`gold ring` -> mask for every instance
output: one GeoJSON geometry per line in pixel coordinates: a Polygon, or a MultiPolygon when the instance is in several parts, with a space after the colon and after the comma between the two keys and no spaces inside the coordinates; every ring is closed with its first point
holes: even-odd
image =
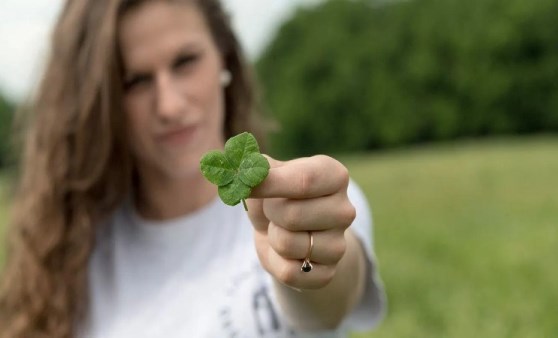
{"type": "Polygon", "coordinates": [[[301,271],[304,272],[309,272],[311,271],[313,267],[310,261],[310,259],[312,252],[313,246],[314,244],[313,235],[311,231],[308,232],[309,236],[309,240],[310,242],[308,251],[304,260],[301,267],[301,271]]]}

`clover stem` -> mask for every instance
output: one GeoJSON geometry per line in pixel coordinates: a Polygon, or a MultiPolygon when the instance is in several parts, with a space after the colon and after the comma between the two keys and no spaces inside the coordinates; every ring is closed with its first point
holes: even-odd
{"type": "Polygon", "coordinates": [[[248,209],[247,205],[245,201],[245,199],[240,200],[242,201],[245,211],[248,211],[248,209]]]}

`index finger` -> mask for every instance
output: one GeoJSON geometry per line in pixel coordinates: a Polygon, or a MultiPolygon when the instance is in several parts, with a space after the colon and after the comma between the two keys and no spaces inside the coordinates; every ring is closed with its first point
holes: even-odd
{"type": "Polygon", "coordinates": [[[330,157],[322,155],[312,156],[314,157],[301,158],[286,162],[281,162],[268,157],[270,164],[270,169],[267,178],[258,186],[252,190],[250,198],[284,198],[299,199],[312,198],[330,195],[340,190],[348,185],[349,178],[347,170],[342,164],[330,157]]]}

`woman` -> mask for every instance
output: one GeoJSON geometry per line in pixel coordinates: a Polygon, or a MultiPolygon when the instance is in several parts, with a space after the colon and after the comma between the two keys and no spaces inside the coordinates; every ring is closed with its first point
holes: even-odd
{"type": "Polygon", "coordinates": [[[313,333],[321,337],[342,335],[346,328],[371,327],[379,318],[383,308],[381,289],[375,278],[366,201],[349,179],[346,168],[330,157],[318,156],[281,162],[268,157],[272,169],[265,181],[252,192],[247,213],[240,207],[229,207],[218,201],[216,188],[200,175],[199,160],[206,151],[223,148],[226,138],[246,130],[261,136],[254,114],[253,87],[238,44],[218,0],[106,0],[67,0],[54,32],[51,55],[34,107],[27,138],[20,189],[12,211],[13,223],[11,249],[3,280],[0,308],[1,337],[267,337],[300,336],[313,333]]]}

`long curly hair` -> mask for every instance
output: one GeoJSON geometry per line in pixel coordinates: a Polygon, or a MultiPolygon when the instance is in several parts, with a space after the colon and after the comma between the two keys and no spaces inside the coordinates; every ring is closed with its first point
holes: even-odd
{"type": "MultiPolygon", "coordinates": [[[[50,54],[44,73],[26,123],[20,179],[12,206],[7,259],[0,290],[0,338],[35,337],[73,337],[87,312],[87,280],[88,262],[93,249],[97,227],[123,200],[133,190],[135,169],[127,142],[127,123],[122,107],[123,85],[122,62],[117,42],[118,21],[125,12],[145,2],[163,0],[67,0],[53,31],[50,54]]],[[[256,113],[257,108],[252,75],[244,60],[240,45],[231,28],[230,21],[218,0],[181,0],[195,2],[203,14],[220,51],[225,65],[232,75],[233,81],[225,90],[225,138],[247,129],[262,138],[262,129],[256,113]]]]}

